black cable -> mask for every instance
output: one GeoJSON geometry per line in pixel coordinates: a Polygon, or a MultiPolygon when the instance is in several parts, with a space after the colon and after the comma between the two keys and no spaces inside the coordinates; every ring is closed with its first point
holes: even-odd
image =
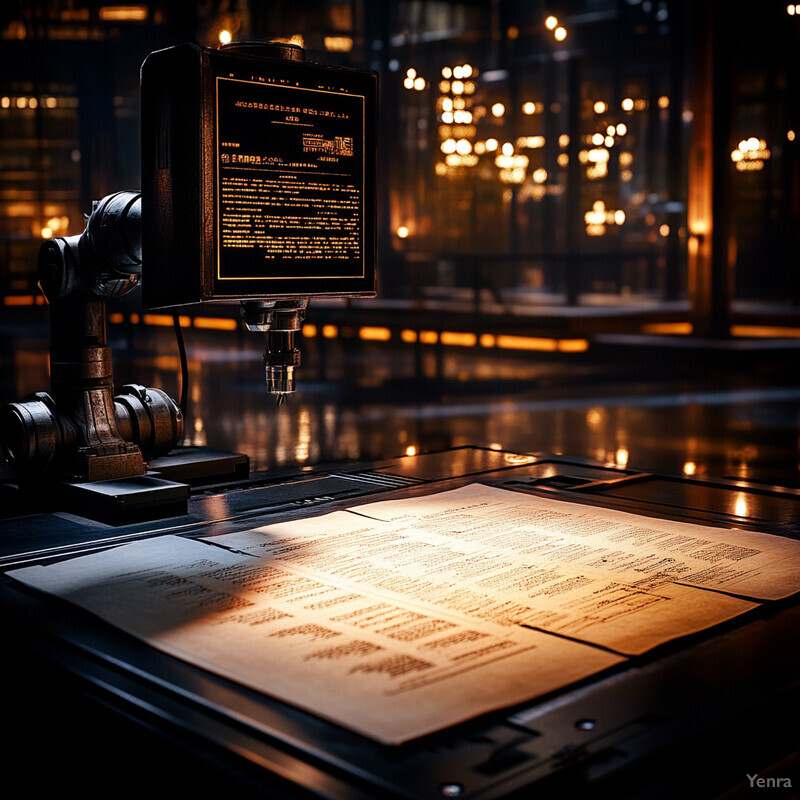
{"type": "Polygon", "coordinates": [[[176,311],[173,315],[173,322],[179,351],[181,368],[181,388],[179,405],[185,421],[187,412],[188,384],[188,366],[185,346],[183,334],[181,328],[179,315],[176,311]]]}

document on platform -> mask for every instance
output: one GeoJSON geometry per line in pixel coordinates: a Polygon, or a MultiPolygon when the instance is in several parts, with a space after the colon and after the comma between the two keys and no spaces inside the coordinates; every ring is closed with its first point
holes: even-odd
{"type": "Polygon", "coordinates": [[[475,484],[451,491],[372,504],[200,540],[171,536],[157,537],[51,565],[26,567],[8,574],[22,582],[72,602],[166,652],[382,742],[401,743],[490,711],[515,706],[613,667],[664,642],[714,626],[756,607],[752,597],[781,597],[798,590],[798,543],[776,537],[658,521],[475,484]]]}
{"type": "Polygon", "coordinates": [[[68,600],[163,651],[387,744],[398,744],[493,710],[515,705],[597,673],[624,660],[621,656],[534,631],[484,623],[373,592],[282,563],[268,555],[243,555],[200,541],[166,535],[52,565],[27,567],[11,573],[23,583],[68,600]]]}
{"type": "MultiPolygon", "coordinates": [[[[601,543],[605,512],[481,485],[473,485],[448,492],[360,506],[348,510],[216,537],[212,541],[242,552],[259,554],[272,562],[357,590],[381,594],[396,603],[412,603],[430,613],[448,613],[476,624],[490,624],[509,631],[521,628],[542,631],[609,649],[624,655],[637,655],[680,637],[690,635],[726,621],[757,606],[750,600],[679,583],[673,573],[665,570],[665,558],[650,559],[650,548],[638,549],[633,544],[628,559],[621,558],[619,548],[601,543]],[[579,554],[579,544],[591,539],[593,555],[586,549],[579,554]]],[[[633,525],[659,525],[657,521],[631,515],[625,532],[633,525]]]]}
{"type": "Polygon", "coordinates": [[[777,600],[800,592],[800,541],[770,534],[671,521],[526,494],[479,484],[471,484],[457,489],[415,498],[413,503],[399,500],[366,504],[355,509],[358,513],[421,532],[427,531],[443,540],[473,541],[488,550],[505,553],[543,564],[566,564],[617,576],[648,577],[760,600],[777,600]]]}

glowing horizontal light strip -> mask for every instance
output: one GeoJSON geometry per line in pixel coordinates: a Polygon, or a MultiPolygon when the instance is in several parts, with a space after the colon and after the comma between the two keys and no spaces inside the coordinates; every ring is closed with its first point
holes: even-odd
{"type": "Polygon", "coordinates": [[[576,339],[572,340],[558,340],[558,350],[561,352],[584,352],[588,350],[589,344],[586,339],[576,339]]]}
{"type": "Polygon", "coordinates": [[[648,334],[665,334],[688,335],[693,332],[693,327],[692,323],[686,322],[666,322],[664,323],[650,323],[642,326],[642,332],[648,334]]]}
{"type": "MultiPolygon", "coordinates": [[[[145,314],[142,318],[143,324],[158,326],[170,326],[174,325],[174,318],[170,315],[165,315],[145,314]]],[[[192,323],[192,318],[188,316],[179,316],[179,325],[184,328],[191,327],[192,323]]],[[[116,313],[109,316],[110,323],[120,323],[124,321],[123,314],[116,313]]],[[[139,316],[133,313],[130,317],[130,321],[135,324],[139,323],[139,316]]]]}
{"type": "Polygon", "coordinates": [[[34,305],[35,300],[33,295],[22,295],[18,296],[6,296],[3,301],[5,306],[25,306],[34,305]]]}
{"type": "Polygon", "coordinates": [[[238,325],[236,319],[208,317],[195,317],[193,323],[195,328],[214,330],[236,330],[238,325]]]}
{"type": "Polygon", "coordinates": [[[151,314],[144,314],[142,318],[144,324],[155,326],[173,326],[173,319],[171,315],[151,314]]]}
{"type": "Polygon", "coordinates": [[[440,342],[444,345],[466,346],[471,347],[476,345],[477,341],[477,336],[473,333],[463,333],[447,331],[442,331],[440,335],[440,342]]]}
{"type": "Polygon", "coordinates": [[[735,325],[730,327],[730,332],[732,336],[748,337],[781,338],[800,338],[800,328],[796,328],[780,326],[735,325]]]}
{"type": "Polygon", "coordinates": [[[352,50],[353,45],[353,41],[352,37],[346,36],[324,36],[324,43],[326,50],[340,52],[348,52],[352,50]]]}
{"type": "MultiPolygon", "coordinates": [[[[485,348],[497,347],[501,349],[549,352],[573,353],[586,352],[589,348],[588,339],[559,339],[505,334],[497,335],[485,333],[480,335],[469,332],[423,330],[418,332],[411,329],[403,329],[400,333],[401,341],[411,344],[417,342],[430,345],[473,347],[479,345],[485,348]]],[[[188,327],[193,324],[195,328],[232,331],[238,327],[235,319],[226,318],[180,316],[180,327],[188,327]]],[[[791,336],[800,338],[800,329],[750,326],[734,326],[733,335],[791,336]]],[[[358,329],[359,338],[366,341],[392,341],[392,332],[390,328],[377,326],[364,326],[358,329]]],[[[340,332],[336,325],[326,324],[319,330],[316,325],[306,324],[302,330],[304,337],[313,338],[320,333],[325,338],[336,338],[340,332]]],[[[658,323],[643,327],[650,332],[691,333],[691,325],[687,323],[658,323]]],[[[146,325],[169,326],[174,324],[171,315],[145,314],[141,319],[146,325]]],[[[33,297],[13,297],[3,300],[8,305],[31,305],[33,297]]],[[[115,313],[108,316],[111,323],[120,323],[125,320],[122,314],[115,313]]],[[[128,319],[134,324],[139,323],[139,316],[133,312],[128,319]]]]}
{"type": "Polygon", "coordinates": [[[520,336],[518,335],[498,335],[496,338],[496,347],[503,349],[536,350],[537,351],[556,351],[558,346],[557,340],[548,338],[520,336]]]}
{"type": "Polygon", "coordinates": [[[387,341],[391,339],[391,332],[388,328],[380,327],[361,327],[359,330],[359,336],[362,340],[377,341],[387,341]]]}
{"type": "Polygon", "coordinates": [[[125,21],[145,21],[148,17],[148,7],[145,5],[133,5],[129,6],[104,6],[99,9],[99,18],[103,21],[110,21],[114,22],[125,21]]]}

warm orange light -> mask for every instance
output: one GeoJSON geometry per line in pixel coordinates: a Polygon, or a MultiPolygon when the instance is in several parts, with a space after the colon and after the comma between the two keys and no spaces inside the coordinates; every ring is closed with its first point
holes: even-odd
{"type": "Polygon", "coordinates": [[[794,328],[782,326],[734,325],[730,328],[730,335],[740,337],[769,338],[800,338],[800,328],[794,328]]]}
{"type": "Polygon", "coordinates": [[[237,326],[237,320],[226,318],[202,317],[195,317],[193,321],[194,327],[201,329],[220,330],[225,330],[229,331],[236,330],[237,326]]]}
{"type": "Polygon", "coordinates": [[[558,340],[558,350],[561,352],[584,352],[588,350],[589,344],[587,340],[583,339],[573,339],[569,340],[558,340]]]}
{"type": "Polygon", "coordinates": [[[316,337],[317,333],[317,329],[316,325],[305,323],[302,328],[302,335],[306,338],[312,338],[316,337]]]}
{"type": "Polygon", "coordinates": [[[697,466],[695,462],[691,461],[686,461],[683,467],[683,473],[687,476],[691,476],[695,475],[697,470],[697,466]]]}
{"type": "Polygon", "coordinates": [[[690,335],[693,331],[693,325],[688,322],[666,322],[662,323],[650,323],[642,326],[642,332],[646,334],[659,335],[690,335]]]}
{"type": "Polygon", "coordinates": [[[348,36],[336,35],[338,36],[325,36],[323,40],[326,50],[334,52],[351,52],[353,45],[353,39],[348,36]]]}
{"type": "Polygon", "coordinates": [[[410,445],[406,447],[405,451],[405,455],[408,456],[414,456],[417,454],[417,450],[416,446],[412,445],[410,445]]]}
{"type": "Polygon", "coordinates": [[[338,334],[338,329],[335,325],[325,324],[322,329],[322,336],[325,338],[336,338],[338,334]]]}
{"type": "Polygon", "coordinates": [[[285,43],[295,45],[301,47],[305,47],[304,38],[302,34],[294,34],[289,37],[275,37],[273,41],[285,43]]]}
{"type": "Polygon", "coordinates": [[[130,21],[135,22],[141,22],[147,20],[148,16],[148,7],[145,5],[131,5],[129,6],[104,6],[99,9],[99,17],[101,21],[114,22],[130,21]]]}
{"type": "Polygon", "coordinates": [[[438,340],[438,334],[434,331],[420,331],[419,336],[419,341],[424,344],[436,344],[438,340]]]}
{"type": "Polygon", "coordinates": [[[440,340],[443,345],[464,346],[471,347],[476,345],[477,341],[477,336],[473,333],[464,333],[458,332],[442,331],[440,335],[440,340]]]}
{"type": "Polygon", "coordinates": [[[401,330],[401,340],[406,343],[415,343],[418,337],[416,331],[408,329],[401,330]]]}
{"type": "Polygon", "coordinates": [[[557,340],[553,339],[538,337],[531,337],[515,335],[498,335],[496,338],[496,346],[503,349],[531,350],[540,351],[556,351],[558,346],[557,340]]]}
{"type": "Polygon", "coordinates": [[[28,306],[34,304],[34,297],[31,295],[23,295],[21,296],[6,296],[3,300],[4,305],[9,306],[28,306]]]}
{"type": "Polygon", "coordinates": [[[173,319],[171,315],[149,314],[144,314],[143,318],[144,324],[155,326],[173,326],[173,319]]]}
{"type": "Polygon", "coordinates": [[[372,327],[366,326],[359,329],[359,338],[368,341],[387,341],[391,339],[391,333],[390,329],[382,327],[372,327]]]}

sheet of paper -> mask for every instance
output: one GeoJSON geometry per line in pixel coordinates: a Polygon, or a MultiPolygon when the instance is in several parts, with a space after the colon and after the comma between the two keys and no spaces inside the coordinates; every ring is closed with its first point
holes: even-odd
{"type": "Polygon", "coordinates": [[[762,533],[670,521],[535,496],[478,484],[471,484],[454,490],[415,498],[413,504],[399,499],[358,506],[356,512],[378,519],[411,525],[449,537],[478,541],[487,546],[519,555],[542,557],[548,562],[567,563],[617,575],[667,576],[680,583],[756,599],[775,600],[800,592],[800,541],[762,533]]]}
{"type": "MultiPolygon", "coordinates": [[[[24,583],[70,601],[164,651],[385,743],[401,743],[491,710],[511,706],[560,688],[618,663],[624,659],[595,648],[523,628],[497,625],[406,600],[393,592],[371,591],[352,581],[336,579],[278,558],[269,548],[255,555],[237,554],[205,542],[170,536],[147,540],[52,565],[22,568],[10,574],[24,583]]],[[[291,550],[294,542],[259,533],[257,538],[291,550]]],[[[328,544],[320,534],[314,548],[320,558],[328,544]]]]}
{"type": "Polygon", "coordinates": [[[491,624],[508,630],[523,627],[554,633],[630,655],[638,655],[661,644],[724,622],[756,606],[751,601],[677,584],[669,575],[626,570],[624,574],[573,565],[568,559],[537,547],[531,555],[524,550],[535,545],[535,534],[520,530],[512,519],[503,520],[498,507],[485,515],[479,503],[527,501],[527,494],[479,488],[399,501],[401,505],[357,507],[358,514],[344,511],[217,537],[212,541],[247,553],[258,553],[270,560],[362,591],[382,593],[396,603],[412,602],[432,613],[450,613],[474,624],[491,624]],[[384,520],[364,516],[365,510],[380,513],[404,509],[404,515],[384,520]],[[428,515],[426,505],[436,497],[436,510],[428,515]],[[467,503],[478,503],[468,512],[467,503]]]}
{"type": "Polygon", "coordinates": [[[9,574],[21,581],[71,601],[161,649],[385,743],[400,743],[483,713],[524,702],[594,674],[667,641],[715,626],[756,606],[747,597],[779,598],[798,590],[800,544],[779,537],[667,522],[474,484],[451,491],[372,504],[201,540],[165,536],[44,567],[28,567],[9,574]]]}

